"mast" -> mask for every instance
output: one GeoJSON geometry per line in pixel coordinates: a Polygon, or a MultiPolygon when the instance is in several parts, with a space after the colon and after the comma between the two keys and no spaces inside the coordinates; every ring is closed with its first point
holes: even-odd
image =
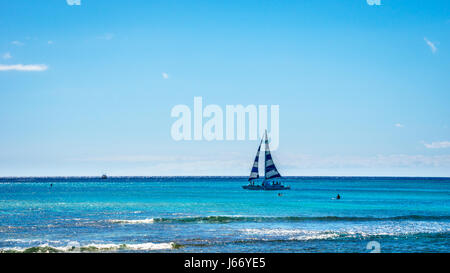
{"type": "Polygon", "coordinates": [[[255,157],[254,163],[252,168],[250,176],[248,180],[249,181],[259,178],[259,173],[258,169],[259,159],[260,150],[262,142],[262,138],[258,148],[257,153],[255,157]]]}
{"type": "Polygon", "coordinates": [[[269,147],[268,141],[267,130],[265,132],[265,179],[270,179],[274,178],[281,177],[280,173],[278,171],[275,166],[274,162],[273,162],[269,147]]]}

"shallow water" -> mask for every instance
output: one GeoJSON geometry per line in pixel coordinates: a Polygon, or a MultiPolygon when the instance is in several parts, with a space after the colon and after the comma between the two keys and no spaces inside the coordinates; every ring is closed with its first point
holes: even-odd
{"type": "Polygon", "coordinates": [[[366,245],[372,241],[379,242],[382,252],[450,252],[450,178],[385,178],[363,177],[290,177],[282,180],[293,188],[279,196],[277,191],[246,191],[240,187],[248,182],[245,177],[125,177],[102,180],[98,178],[0,178],[0,251],[93,251],[126,252],[154,251],[161,252],[369,252],[366,245]],[[342,196],[341,200],[333,199],[338,193],[342,196]]]}

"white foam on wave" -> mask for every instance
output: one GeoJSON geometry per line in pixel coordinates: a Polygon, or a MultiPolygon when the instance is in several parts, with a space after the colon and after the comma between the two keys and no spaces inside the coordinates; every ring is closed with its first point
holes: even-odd
{"type": "Polygon", "coordinates": [[[152,218],[148,218],[146,219],[133,219],[129,220],[125,219],[115,219],[109,220],[107,221],[113,223],[128,224],[147,224],[154,223],[154,219],[152,218]]]}
{"type": "Polygon", "coordinates": [[[155,250],[170,249],[174,247],[176,245],[172,242],[168,243],[155,243],[147,242],[149,243],[129,244],[111,244],[113,243],[105,244],[89,244],[82,247],[88,248],[92,248],[100,250],[114,250],[119,249],[140,250],[155,250]]]}
{"type": "Polygon", "coordinates": [[[175,247],[175,243],[171,242],[172,243],[148,243],[134,244],[130,244],[126,245],[127,250],[128,249],[137,250],[154,250],[171,249],[175,247]]]}
{"type": "Polygon", "coordinates": [[[241,230],[242,232],[250,235],[265,236],[266,239],[274,239],[277,237],[287,237],[288,240],[310,240],[331,239],[339,236],[339,234],[335,232],[329,231],[321,231],[298,229],[288,229],[276,228],[274,229],[245,229],[241,230]]]}
{"type": "Polygon", "coordinates": [[[344,225],[335,225],[333,229],[316,226],[297,228],[272,228],[250,229],[241,229],[240,231],[246,234],[266,239],[277,239],[300,240],[331,239],[339,237],[342,238],[349,238],[379,236],[394,236],[413,235],[425,233],[428,234],[450,232],[450,223],[434,222],[422,222],[408,221],[400,223],[396,222],[387,221],[380,225],[362,224],[353,224],[352,226],[344,225]]]}
{"type": "Polygon", "coordinates": [[[373,236],[389,236],[412,235],[426,233],[430,234],[437,233],[450,232],[450,223],[440,222],[429,222],[407,221],[399,223],[397,222],[391,222],[387,221],[382,225],[357,225],[353,227],[344,229],[341,231],[349,236],[360,236],[364,237],[373,236]]]}
{"type": "Polygon", "coordinates": [[[174,242],[166,243],[150,243],[152,242],[133,244],[123,244],[105,243],[101,243],[97,244],[93,243],[82,245],[78,242],[74,241],[75,242],[70,242],[64,246],[60,246],[50,245],[47,243],[38,245],[38,246],[19,247],[1,248],[0,252],[13,251],[22,252],[33,247],[39,248],[38,252],[42,251],[43,252],[49,251],[47,248],[61,252],[85,252],[106,251],[129,250],[157,250],[172,249],[176,247],[176,245],[174,242]]]}

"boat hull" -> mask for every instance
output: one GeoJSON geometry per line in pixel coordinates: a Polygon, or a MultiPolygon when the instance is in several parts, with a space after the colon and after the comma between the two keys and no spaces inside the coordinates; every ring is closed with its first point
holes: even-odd
{"type": "Polygon", "coordinates": [[[251,190],[263,190],[262,186],[258,185],[246,185],[241,187],[244,189],[251,190]]]}
{"type": "Polygon", "coordinates": [[[290,190],[290,186],[276,185],[272,186],[264,186],[263,189],[266,190],[290,190]]]}
{"type": "Polygon", "coordinates": [[[290,186],[278,185],[265,185],[263,186],[259,185],[246,185],[241,187],[244,189],[249,190],[290,190],[290,186]]]}

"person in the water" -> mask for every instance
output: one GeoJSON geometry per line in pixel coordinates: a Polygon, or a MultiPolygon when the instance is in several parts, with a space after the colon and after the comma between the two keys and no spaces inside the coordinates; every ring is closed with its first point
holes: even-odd
{"type": "Polygon", "coordinates": [[[336,198],[337,200],[341,199],[340,195],[338,194],[336,198]]]}

